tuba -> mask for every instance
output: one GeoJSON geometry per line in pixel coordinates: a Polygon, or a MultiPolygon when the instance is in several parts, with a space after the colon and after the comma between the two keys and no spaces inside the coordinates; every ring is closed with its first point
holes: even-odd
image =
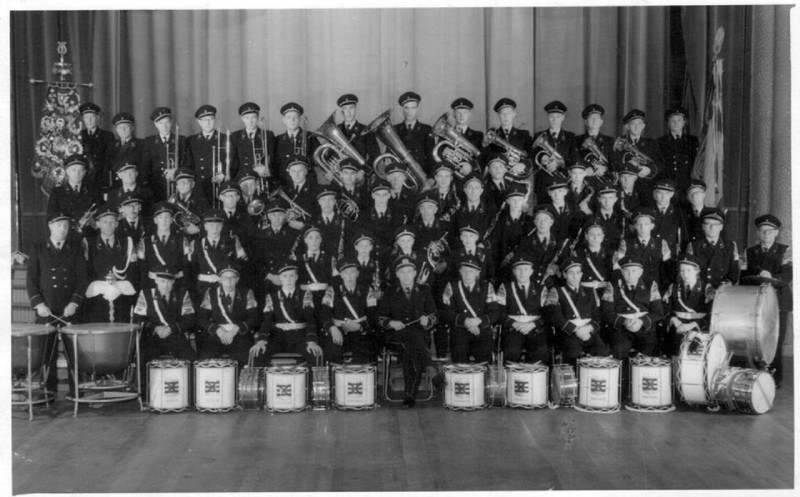
{"type": "Polygon", "coordinates": [[[609,167],[610,164],[608,158],[604,155],[594,139],[590,136],[589,136],[581,143],[581,149],[586,151],[583,157],[583,160],[592,167],[595,172],[597,171],[598,167],[603,166],[607,167],[607,172],[603,175],[597,177],[602,180],[613,183],[616,182],[616,174],[611,171],[609,167]]]}
{"type": "Polygon", "coordinates": [[[389,151],[377,157],[373,162],[373,169],[379,178],[386,180],[385,169],[389,162],[395,161],[406,165],[406,187],[422,192],[433,188],[434,181],[428,178],[422,168],[413,157],[398,135],[390,121],[391,110],[387,110],[375,118],[361,133],[365,135],[376,132],[389,151]]]}
{"type": "Polygon", "coordinates": [[[455,175],[459,178],[463,178],[478,168],[475,160],[481,153],[479,149],[466,139],[449,121],[449,113],[445,112],[434,124],[432,130],[434,135],[442,138],[433,149],[432,154],[435,161],[440,162],[447,161],[454,165],[455,169],[455,175]]]}
{"type": "Polygon", "coordinates": [[[546,133],[541,133],[533,143],[532,147],[541,149],[534,158],[534,161],[537,166],[551,176],[562,179],[566,179],[566,176],[557,168],[565,166],[565,158],[548,142],[546,133]],[[547,166],[555,161],[556,167],[552,172],[547,166]]]}
{"type": "MultiPolygon", "coordinates": [[[[314,162],[326,173],[331,175],[333,182],[344,188],[344,183],[342,179],[340,165],[341,161],[348,157],[354,160],[361,166],[366,165],[366,160],[350,143],[336,124],[334,118],[336,110],[329,117],[313,134],[321,137],[327,142],[317,148],[314,153],[314,162]]],[[[342,193],[337,202],[337,208],[352,220],[356,220],[359,214],[359,206],[355,201],[342,193]]]]}
{"type": "Polygon", "coordinates": [[[652,179],[655,175],[656,172],[653,166],[654,162],[651,158],[644,154],[633,144],[628,136],[623,135],[617,138],[613,145],[613,150],[617,152],[623,152],[622,163],[633,162],[639,170],[642,167],[648,167],[650,170],[650,174],[644,179],[652,179]]]}
{"type": "Polygon", "coordinates": [[[514,146],[509,142],[501,137],[496,129],[490,129],[485,134],[483,142],[484,147],[493,144],[505,149],[504,156],[508,162],[507,167],[509,170],[508,176],[515,181],[522,181],[530,177],[533,172],[533,166],[526,152],[514,146]],[[522,174],[513,174],[509,171],[518,163],[524,164],[525,168],[522,174]]]}

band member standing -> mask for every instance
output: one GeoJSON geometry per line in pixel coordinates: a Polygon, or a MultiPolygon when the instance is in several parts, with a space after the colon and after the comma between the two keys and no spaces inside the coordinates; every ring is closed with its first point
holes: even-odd
{"type": "Polygon", "coordinates": [[[451,104],[456,130],[468,140],[472,145],[481,150],[484,137],[484,133],[470,128],[471,115],[474,105],[471,101],[463,97],[458,97],[451,104]]]}
{"type": "Polygon", "coordinates": [[[239,107],[238,111],[244,128],[231,133],[231,145],[232,149],[231,168],[233,177],[243,170],[251,170],[261,177],[267,178],[270,191],[278,186],[280,170],[275,157],[275,137],[273,132],[259,127],[259,116],[260,108],[256,103],[246,102],[239,107]]]}
{"type": "Polygon", "coordinates": [[[406,166],[394,161],[385,167],[385,172],[387,180],[391,186],[389,203],[390,207],[401,216],[403,220],[403,224],[412,224],[416,208],[417,195],[415,190],[406,186],[406,166]]]}
{"type": "MultiPolygon", "coordinates": [[[[481,176],[476,173],[466,177],[463,182],[463,188],[466,200],[457,210],[454,217],[454,231],[459,232],[462,227],[469,225],[476,229],[480,240],[484,240],[486,234],[493,222],[496,224],[495,218],[498,214],[494,207],[483,197],[484,189],[484,182],[481,176]]],[[[491,233],[488,239],[491,240],[491,233]]]]}
{"type": "Polygon", "coordinates": [[[252,224],[257,227],[261,227],[264,213],[258,214],[251,212],[251,208],[255,208],[259,202],[264,206],[269,202],[268,192],[261,190],[259,183],[260,179],[252,170],[242,169],[239,173],[237,180],[240,190],[241,196],[238,207],[249,214],[252,224]]]}
{"type": "Polygon", "coordinates": [[[611,343],[614,357],[621,360],[627,359],[632,348],[646,356],[653,356],[657,342],[656,324],[664,317],[662,302],[657,282],[643,278],[644,270],[641,260],[631,255],[620,260],[622,277],[607,287],[602,298],[603,320],[611,326],[611,343]]]}
{"type": "Polygon", "coordinates": [[[104,160],[106,148],[115,141],[114,134],[110,131],[103,129],[98,126],[101,109],[98,105],[92,102],[86,102],[77,107],[82,117],[83,126],[80,133],[81,141],[83,148],[83,154],[86,158],[89,178],[93,186],[96,170],[102,167],[102,161],[104,160]]]}
{"type": "Polygon", "coordinates": [[[566,182],[559,180],[550,184],[547,188],[547,195],[549,196],[554,218],[554,223],[551,229],[556,239],[562,240],[576,236],[585,219],[585,214],[579,211],[573,210],[567,202],[567,195],[569,190],[566,182]]]}
{"type": "Polygon", "coordinates": [[[217,185],[236,176],[237,171],[230,167],[230,177],[225,176],[230,153],[228,135],[215,129],[217,108],[211,105],[206,104],[199,107],[194,115],[201,132],[188,137],[186,149],[186,164],[193,172],[199,185],[199,189],[207,199],[215,198],[213,185],[217,185]]]}
{"type": "Polygon", "coordinates": [[[655,228],[654,232],[668,243],[673,254],[678,254],[685,234],[681,228],[682,224],[681,219],[682,213],[677,207],[673,201],[676,186],[673,180],[667,178],[656,181],[653,191],[653,196],[655,203],[653,211],[655,216],[655,228]]]}
{"type": "Polygon", "coordinates": [[[706,191],[706,184],[702,180],[694,179],[690,179],[687,191],[687,203],[684,210],[685,228],[686,233],[681,250],[685,250],[688,244],[703,237],[703,231],[702,227],[703,217],[713,209],[705,205],[706,191]]]}
{"type": "Polygon", "coordinates": [[[199,359],[207,359],[228,356],[237,362],[240,370],[247,364],[249,352],[253,342],[253,334],[260,322],[259,310],[253,291],[239,284],[240,274],[236,264],[226,263],[219,269],[219,284],[207,289],[197,312],[197,327],[200,332],[199,359]]]}
{"type": "MultiPolygon", "coordinates": [[[[84,216],[93,206],[98,206],[102,201],[98,191],[93,188],[85,179],[87,166],[85,157],[81,155],[72,155],[64,161],[66,180],[59,186],[53,189],[48,200],[47,215],[52,216],[57,213],[62,213],[70,217],[73,227],[77,227],[84,216]]],[[[84,235],[92,234],[94,228],[87,223],[84,235]]],[[[73,232],[71,236],[77,240],[79,236],[73,232]]]]}
{"type": "Polygon", "coordinates": [[[363,176],[363,172],[354,159],[346,158],[340,162],[340,171],[343,184],[334,186],[339,196],[344,199],[350,199],[355,202],[359,209],[359,216],[370,208],[371,201],[370,194],[367,183],[358,184],[358,176],[363,176]]]}
{"type": "MultiPolygon", "coordinates": [[[[555,181],[553,174],[565,174],[565,161],[574,155],[572,146],[575,139],[574,133],[561,129],[568,108],[561,102],[556,100],[545,105],[544,110],[547,114],[549,125],[548,129],[535,133],[533,139],[534,143],[540,136],[544,136],[548,144],[561,156],[552,158],[547,152],[541,155],[541,162],[548,170],[537,169],[535,175],[535,192],[538,199],[542,199],[548,186],[555,181]]],[[[534,156],[545,150],[537,147],[533,151],[534,156]]]]}
{"type": "MultiPolygon", "coordinates": [[[[287,187],[291,187],[292,183],[288,173],[290,164],[299,160],[308,165],[311,158],[318,145],[317,139],[301,126],[301,119],[308,119],[303,117],[304,111],[303,107],[293,101],[281,106],[280,111],[286,131],[275,138],[275,156],[280,177],[281,183],[287,187]]],[[[312,170],[307,172],[312,182],[317,184],[316,173],[312,170]]]]}
{"type": "Polygon", "coordinates": [[[136,194],[141,200],[144,208],[150,210],[154,199],[154,194],[151,188],[145,186],[141,186],[138,180],[139,174],[139,170],[135,164],[127,163],[116,165],[115,173],[116,177],[122,183],[118,186],[113,188],[108,192],[107,199],[107,204],[117,210],[121,197],[126,194],[136,194]]]}
{"type": "Polygon", "coordinates": [[[314,359],[322,357],[323,352],[318,342],[314,303],[310,292],[301,290],[297,285],[298,277],[298,267],[292,262],[286,261],[277,271],[281,284],[279,288],[266,296],[261,325],[255,337],[255,342],[250,353],[255,355],[254,365],[259,366],[268,366],[273,354],[290,352],[302,355],[308,364],[314,364],[314,359]]]}
{"type": "Polygon", "coordinates": [[[324,186],[319,188],[317,193],[318,215],[313,219],[313,223],[319,228],[322,236],[322,249],[331,256],[338,258],[342,256],[349,243],[351,235],[351,226],[349,218],[336,209],[337,203],[337,190],[329,186],[324,186]]]}
{"type": "Polygon", "coordinates": [[[548,328],[542,320],[542,310],[546,303],[547,291],[545,287],[534,285],[532,280],[533,268],[532,262],[524,254],[514,257],[511,267],[513,278],[498,287],[496,299],[503,316],[502,346],[504,362],[520,362],[524,349],[526,362],[532,363],[538,362],[550,364],[550,349],[548,343],[548,328]]]}
{"type": "Polygon", "coordinates": [[[637,212],[639,208],[646,205],[639,183],[638,173],[636,167],[632,164],[628,163],[623,165],[618,171],[619,193],[619,208],[629,222],[632,222],[633,213],[637,212]]]}
{"type": "Polygon", "coordinates": [[[495,241],[492,245],[493,253],[493,260],[501,264],[495,270],[501,281],[511,281],[510,264],[514,253],[520,254],[520,248],[526,244],[526,240],[535,229],[533,217],[523,211],[526,193],[526,186],[516,183],[508,187],[505,201],[508,205],[508,210],[503,210],[497,224],[495,241]]]}
{"type": "MultiPolygon", "coordinates": [[[[372,133],[365,136],[361,135],[367,126],[357,121],[357,105],[359,101],[358,97],[353,94],[344,94],[337,99],[337,105],[343,116],[343,121],[337,125],[348,141],[365,160],[367,164],[371,164],[380,154],[380,150],[376,136],[372,133]]],[[[363,180],[363,171],[361,176],[363,180]]]]}
{"type": "Polygon", "coordinates": [[[514,183],[511,179],[507,178],[508,163],[503,155],[496,155],[488,159],[487,166],[488,177],[486,181],[485,194],[489,204],[495,207],[496,211],[500,211],[504,208],[504,204],[509,186],[514,183]]]}
{"type": "Polygon", "coordinates": [[[374,254],[374,237],[370,232],[362,229],[354,234],[354,240],[353,244],[354,252],[354,256],[359,265],[358,284],[371,287],[374,292],[377,299],[382,298],[386,280],[385,274],[387,273],[384,266],[380,266],[374,254]]]}
{"type": "Polygon", "coordinates": [[[389,205],[390,193],[390,186],[384,180],[376,179],[372,187],[372,204],[366,215],[360,217],[359,223],[370,228],[374,236],[374,255],[382,268],[389,268],[391,263],[389,259],[395,233],[398,227],[402,226],[403,218],[389,205]]]}
{"type": "Polygon", "coordinates": [[[459,238],[462,245],[452,252],[452,260],[448,277],[448,281],[456,281],[459,276],[459,268],[463,260],[475,258],[478,262],[481,270],[480,280],[496,283],[497,277],[495,272],[496,268],[491,249],[480,243],[479,233],[477,228],[468,224],[463,226],[459,230],[459,238]]]}
{"type": "Polygon", "coordinates": [[[94,216],[100,233],[88,243],[88,279],[90,283],[86,291],[85,318],[86,322],[113,322],[126,323],[131,321],[131,314],[139,284],[139,274],[135,241],[131,237],[120,238],[115,235],[118,224],[117,217],[118,211],[106,205],[94,216]]]}
{"type": "Polygon", "coordinates": [[[528,258],[532,262],[534,273],[533,279],[537,285],[544,285],[551,289],[554,283],[554,277],[559,274],[559,264],[569,255],[567,251],[562,249],[568,241],[564,239],[558,239],[552,229],[555,219],[555,214],[551,204],[538,205],[534,210],[533,219],[535,231],[527,235],[520,248],[520,253],[526,253],[528,258]]]}
{"type": "Polygon", "coordinates": [[[725,240],[721,235],[724,225],[725,215],[720,209],[714,209],[704,215],[702,226],[704,237],[691,243],[687,247],[687,253],[695,255],[699,262],[703,279],[715,290],[721,285],[737,284],[740,276],[739,256],[736,243],[730,240],[725,240]]]}
{"type": "Polygon", "coordinates": [[[235,182],[225,182],[220,185],[220,191],[219,198],[221,206],[221,210],[224,215],[223,232],[226,236],[236,236],[240,241],[246,253],[251,254],[256,250],[254,244],[257,227],[253,223],[250,216],[240,202],[241,196],[239,188],[235,182]]]}
{"type": "MultiPolygon", "coordinates": [[[[208,209],[208,203],[201,191],[196,188],[195,175],[190,169],[180,168],[175,175],[175,186],[176,188],[174,196],[169,199],[168,202],[175,205],[176,212],[180,212],[184,209],[198,218],[202,217],[203,213],[208,209]]],[[[190,223],[188,219],[184,216],[185,232],[188,235],[195,235],[200,232],[200,228],[198,224],[190,223]]]]}
{"type": "MultiPolygon", "coordinates": [[[[657,177],[663,169],[663,161],[659,145],[655,140],[641,136],[647,123],[645,112],[634,108],[623,117],[623,124],[626,132],[625,136],[631,145],[644,156],[650,159],[650,163],[635,156],[627,160],[633,164],[637,171],[638,181],[646,205],[652,205],[651,184],[650,178],[657,177]]],[[[618,168],[625,164],[623,158],[627,152],[621,151],[616,151],[612,160],[616,163],[618,168]]]]}
{"type": "Polygon", "coordinates": [[[143,145],[142,140],[134,137],[135,124],[133,115],[127,112],[120,112],[114,116],[112,121],[117,139],[106,147],[106,151],[102,166],[96,170],[95,185],[104,196],[113,188],[120,185],[119,179],[115,177],[114,172],[118,166],[128,163],[136,165],[139,169],[139,176],[143,183],[150,180],[150,171],[145,169],[142,161],[143,145]]]}
{"type": "Polygon", "coordinates": [[[172,205],[163,201],[155,204],[153,208],[152,219],[155,229],[142,237],[137,248],[137,258],[139,262],[141,279],[140,287],[144,289],[154,287],[155,274],[153,269],[159,266],[166,266],[179,290],[185,290],[188,284],[183,277],[190,271],[189,263],[194,247],[190,239],[173,226],[174,212],[172,205]]]}
{"type": "Polygon", "coordinates": [[[671,356],[678,355],[681,339],[690,331],[705,331],[709,330],[711,301],[712,293],[709,285],[700,279],[700,265],[696,257],[685,253],[678,262],[678,277],[663,295],[665,321],[667,329],[662,346],[662,353],[671,356]]]}
{"type": "Polygon", "coordinates": [[[668,134],[658,138],[658,143],[664,162],[664,169],[660,175],[676,182],[678,195],[683,196],[689,186],[690,176],[699,148],[699,141],[697,137],[689,134],[686,129],[687,110],[681,107],[676,107],[665,112],[665,118],[669,130],[668,134]]]}
{"type": "Polygon", "coordinates": [[[556,345],[562,353],[563,361],[568,364],[575,364],[578,358],[586,354],[594,356],[605,356],[609,355],[609,349],[599,334],[601,318],[601,311],[592,292],[580,285],[582,277],[582,264],[580,260],[569,256],[560,267],[565,279],[565,284],[551,288],[548,292],[544,312],[546,321],[555,327],[556,339],[556,345]]]}
{"type": "MultiPolygon", "coordinates": [[[[27,289],[31,306],[36,313],[36,323],[60,324],[53,317],[72,323],[79,322],[78,310],[83,301],[87,283],[87,267],[82,246],[78,241],[68,239],[70,228],[70,217],[63,213],[53,213],[48,216],[48,225],[49,235],[46,241],[34,244],[27,270],[27,289]]],[[[57,392],[57,370],[56,366],[57,354],[52,354],[49,363],[49,374],[46,380],[47,390],[57,392]]],[[[55,333],[47,347],[55,347],[55,333]]]]}
{"type": "Polygon", "coordinates": [[[287,171],[289,178],[285,184],[284,189],[286,194],[294,205],[290,205],[289,225],[296,230],[302,230],[306,222],[310,222],[314,215],[318,212],[317,203],[315,196],[316,185],[309,175],[309,167],[307,162],[301,157],[290,162],[287,167],[287,171]]]}
{"type": "Polygon", "coordinates": [[[337,267],[341,281],[329,286],[322,300],[319,319],[322,326],[324,355],[330,363],[343,363],[343,352],[352,352],[352,363],[357,364],[366,364],[374,362],[375,356],[373,329],[378,299],[374,290],[369,284],[359,284],[359,262],[353,257],[344,257],[338,261],[337,267]]]}
{"type": "Polygon", "coordinates": [[[427,347],[428,331],[437,323],[437,312],[433,298],[427,285],[417,285],[416,280],[416,263],[409,258],[401,258],[394,266],[395,274],[400,284],[391,290],[379,303],[376,313],[379,325],[386,333],[385,341],[391,343],[399,343],[402,348],[403,373],[405,389],[403,407],[408,408],[415,406],[416,396],[423,375],[430,359],[430,353],[427,347]]]}
{"type": "Polygon", "coordinates": [[[435,144],[435,139],[430,125],[419,122],[417,117],[421,96],[413,91],[404,92],[397,101],[402,108],[404,118],[403,122],[394,125],[395,130],[411,155],[420,166],[428,177],[432,176],[434,161],[431,154],[435,144]]]}
{"type": "Polygon", "coordinates": [[[565,201],[573,215],[573,223],[580,225],[584,222],[587,216],[591,215],[595,207],[595,192],[597,188],[597,182],[590,183],[587,178],[587,168],[584,162],[579,161],[571,164],[567,167],[569,179],[565,201]]]}
{"type": "Polygon", "coordinates": [[[756,218],[754,222],[757,228],[758,244],[747,248],[745,268],[742,273],[742,283],[749,284],[770,281],[777,291],[780,315],[779,320],[779,335],[776,355],[771,365],[774,370],[773,375],[776,383],[776,387],[780,387],[783,374],[782,359],[783,345],[788,327],[788,313],[793,311],[792,288],[793,272],[790,246],[776,242],[782,225],[781,221],[769,213],[756,218]]]}
{"type": "Polygon", "coordinates": [[[592,217],[593,221],[601,225],[605,235],[603,244],[612,251],[618,247],[623,234],[627,232],[627,220],[623,212],[618,207],[618,191],[613,184],[607,183],[598,187],[596,194],[597,199],[595,211],[592,217]]]}
{"type": "MultiPolygon", "coordinates": [[[[425,276],[425,281],[423,281],[423,277],[421,272],[423,264],[426,258],[422,251],[415,247],[416,238],[416,234],[413,230],[406,226],[402,226],[398,228],[394,238],[394,243],[389,260],[394,263],[401,258],[407,258],[413,260],[416,265],[418,283],[427,283],[427,278],[430,272],[425,276]]],[[[391,287],[398,285],[397,279],[390,272],[387,285],[391,287]]]]}
{"type": "Polygon", "coordinates": [[[528,155],[529,159],[533,157],[533,140],[529,132],[518,128],[514,126],[517,105],[514,100],[505,97],[498,100],[493,108],[498,117],[500,125],[497,129],[491,131],[484,137],[484,154],[485,160],[496,155],[504,155],[510,167],[509,172],[515,175],[522,175],[526,166],[520,162],[521,158],[511,153],[501,146],[490,142],[489,138],[490,132],[494,133],[512,146],[528,155]]]}
{"type": "Polygon", "coordinates": [[[596,180],[607,175],[610,169],[613,150],[613,137],[601,133],[600,130],[603,124],[604,109],[601,105],[593,103],[586,106],[580,115],[584,121],[585,133],[575,137],[571,162],[591,159],[590,166],[587,170],[587,176],[596,180]],[[605,159],[605,161],[590,150],[587,141],[589,137],[605,159]]]}
{"type": "Polygon", "coordinates": [[[169,196],[169,183],[174,182],[174,176],[178,167],[186,167],[187,143],[187,136],[177,134],[173,129],[173,118],[171,109],[167,107],[158,107],[152,112],[150,117],[158,132],[144,139],[142,145],[142,169],[149,172],[150,176],[146,182],[153,191],[157,201],[166,200],[169,196]]]}

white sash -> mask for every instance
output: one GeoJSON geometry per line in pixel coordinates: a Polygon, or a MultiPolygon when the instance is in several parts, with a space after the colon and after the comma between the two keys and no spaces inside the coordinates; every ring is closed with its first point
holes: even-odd
{"type": "Polygon", "coordinates": [[[351,303],[347,297],[346,292],[346,290],[343,285],[341,288],[343,301],[355,320],[361,319],[360,318],[351,303]]]}
{"type": "Polygon", "coordinates": [[[526,310],[521,301],[516,290],[516,284],[513,282],[511,283],[512,293],[519,308],[523,315],[527,316],[528,314],[527,310],[526,310]]]}
{"type": "Polygon", "coordinates": [[[152,291],[152,298],[155,311],[161,321],[163,325],[169,327],[169,325],[162,312],[159,305],[158,290],[154,288],[152,291]]]}
{"type": "MultiPolygon", "coordinates": [[[[202,245],[203,252],[205,259],[215,275],[218,273],[216,266],[215,266],[210,257],[207,250],[207,239],[204,239],[202,245]]],[[[222,243],[221,239],[218,243],[222,243]]]]}
{"type": "Polygon", "coordinates": [[[678,302],[687,312],[692,313],[697,313],[697,311],[687,306],[683,300],[682,296],[681,295],[681,289],[679,286],[677,293],[678,302]]]}
{"type": "Polygon", "coordinates": [[[288,313],[284,305],[284,300],[282,294],[282,290],[279,290],[278,293],[279,305],[284,316],[289,322],[293,324],[297,324],[298,323],[294,320],[292,318],[288,313]]]}
{"type": "Polygon", "coordinates": [[[567,302],[571,308],[576,317],[574,318],[578,320],[579,320],[583,319],[578,311],[572,299],[569,295],[565,286],[560,289],[562,290],[562,294],[564,295],[567,302]]]}
{"type": "Polygon", "coordinates": [[[234,324],[232,319],[230,317],[223,301],[222,302],[221,288],[217,286],[217,300],[223,317],[227,320],[229,324],[234,324]]]}
{"type": "Polygon", "coordinates": [[[472,315],[474,318],[478,318],[477,314],[476,313],[468,301],[465,295],[462,281],[459,281],[459,289],[460,295],[467,309],[472,315]]]}
{"type": "Polygon", "coordinates": [[[630,299],[626,294],[624,290],[623,285],[621,280],[618,280],[618,285],[620,289],[620,293],[622,297],[626,302],[634,311],[636,313],[640,313],[642,312],[636,304],[632,301],[630,299]]]}
{"type": "Polygon", "coordinates": [[[307,271],[312,281],[312,283],[318,283],[318,280],[312,270],[308,262],[307,256],[308,255],[304,256],[304,264],[307,271]]]}
{"type": "Polygon", "coordinates": [[[167,265],[165,261],[161,255],[157,247],[157,243],[158,239],[157,235],[153,235],[151,236],[156,237],[156,241],[152,241],[152,237],[151,239],[154,252],[155,255],[159,262],[163,265],[167,265]]]}
{"type": "Polygon", "coordinates": [[[586,259],[590,268],[591,268],[598,280],[603,281],[603,278],[598,269],[596,268],[591,259],[591,256],[587,254],[586,259]]]}

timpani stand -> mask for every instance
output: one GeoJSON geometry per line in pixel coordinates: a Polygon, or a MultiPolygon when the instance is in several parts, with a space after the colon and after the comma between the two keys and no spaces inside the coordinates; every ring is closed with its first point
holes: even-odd
{"type": "Polygon", "coordinates": [[[12,323],[12,375],[17,376],[22,374],[26,375],[23,381],[17,380],[12,376],[12,406],[26,405],[29,415],[29,420],[33,419],[33,405],[46,404],[49,408],[49,402],[54,401],[57,393],[46,390],[46,383],[49,371],[49,363],[56,348],[56,329],[48,324],[28,324],[12,323]],[[33,376],[40,372],[41,382],[36,383],[33,376]],[[17,400],[17,396],[23,396],[25,400],[17,400]]]}
{"type": "Polygon", "coordinates": [[[74,385],[74,412],[73,417],[77,417],[79,404],[99,404],[128,401],[138,399],[141,411],[143,406],[139,389],[141,372],[141,368],[137,366],[140,355],[140,326],[126,323],[91,323],[67,326],[60,329],[61,337],[65,347],[74,385]],[[89,380],[81,383],[81,373],[88,375],[89,380]],[[123,379],[117,379],[116,375],[124,370],[123,379]],[[135,368],[135,379],[130,372],[135,368]]]}

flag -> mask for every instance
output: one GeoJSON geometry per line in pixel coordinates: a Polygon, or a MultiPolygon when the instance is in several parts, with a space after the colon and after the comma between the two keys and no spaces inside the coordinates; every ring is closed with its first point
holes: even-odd
{"type": "Polygon", "coordinates": [[[724,145],[722,99],[722,85],[723,59],[718,57],[724,40],[724,28],[718,27],[712,52],[711,83],[707,91],[706,106],[704,113],[704,122],[703,133],[698,153],[691,174],[693,178],[702,179],[707,185],[706,205],[714,207],[721,206],[723,190],[724,156],[724,145]]]}

